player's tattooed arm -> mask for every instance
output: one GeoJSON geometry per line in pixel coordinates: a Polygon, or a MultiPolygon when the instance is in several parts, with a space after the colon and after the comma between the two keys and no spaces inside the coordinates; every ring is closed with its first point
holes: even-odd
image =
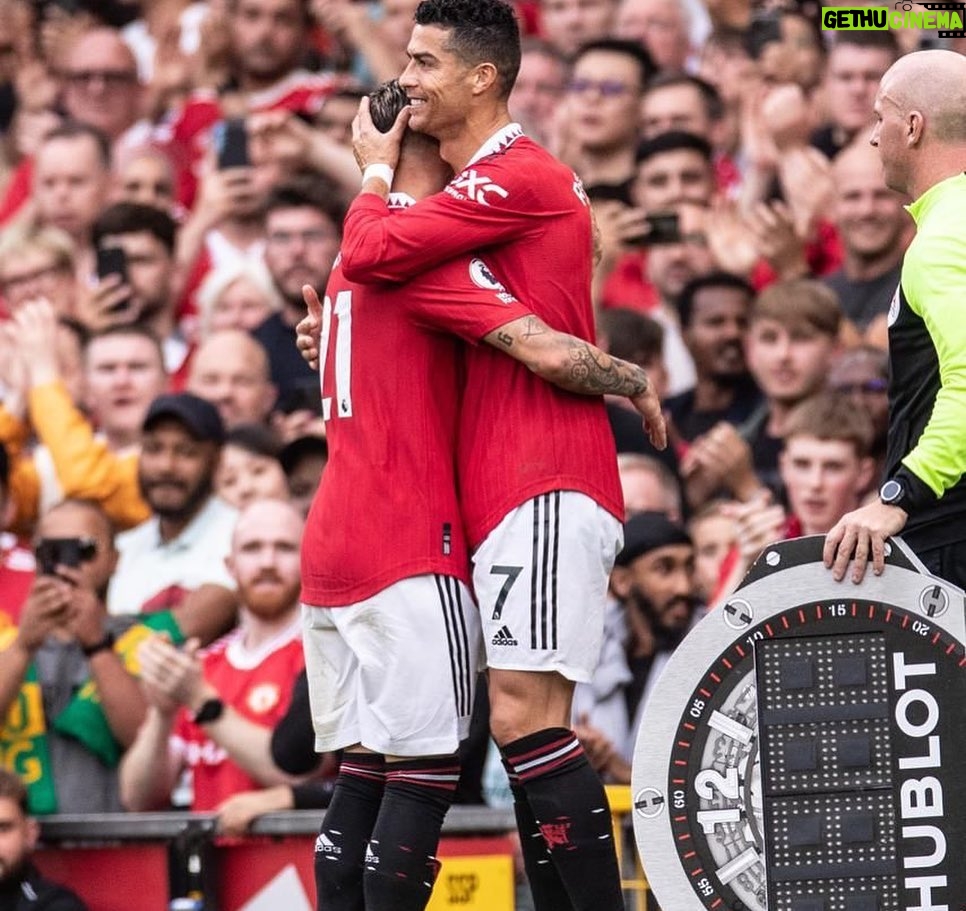
{"type": "Polygon", "coordinates": [[[522,363],[542,378],[570,392],[588,395],[610,394],[627,397],[644,418],[650,438],[656,447],[663,449],[666,444],[666,430],[659,400],[645,371],[636,365],[611,356],[587,341],[552,329],[536,316],[527,316],[513,321],[488,334],[484,340],[522,363]]]}

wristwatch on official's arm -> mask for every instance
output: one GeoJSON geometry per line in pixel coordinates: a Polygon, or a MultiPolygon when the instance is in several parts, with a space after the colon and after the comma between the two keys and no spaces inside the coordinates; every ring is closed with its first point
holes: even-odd
{"type": "Polygon", "coordinates": [[[884,482],[879,491],[879,497],[882,503],[900,508],[910,515],[936,502],[937,497],[929,486],[904,466],[898,469],[893,476],[884,482]]]}
{"type": "Polygon", "coordinates": [[[879,494],[880,500],[887,505],[900,507],[909,513],[908,495],[908,491],[906,486],[900,478],[891,478],[884,482],[880,489],[879,494]]]}

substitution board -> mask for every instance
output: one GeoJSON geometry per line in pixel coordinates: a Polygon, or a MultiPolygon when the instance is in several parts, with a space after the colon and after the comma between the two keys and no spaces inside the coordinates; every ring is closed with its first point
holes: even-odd
{"type": "Polygon", "coordinates": [[[884,574],[868,572],[863,583],[836,582],[822,563],[823,537],[807,537],[767,547],[728,602],[708,614],[677,648],[649,699],[637,737],[632,776],[635,837],[650,886],[664,911],[966,911],[966,666],[963,591],[929,574],[900,538],[889,540],[884,574]]]}

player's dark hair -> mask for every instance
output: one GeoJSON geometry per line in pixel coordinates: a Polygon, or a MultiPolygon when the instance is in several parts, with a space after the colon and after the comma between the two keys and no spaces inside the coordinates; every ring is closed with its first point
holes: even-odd
{"type": "Polygon", "coordinates": [[[681,291],[676,302],[676,308],[682,328],[687,328],[690,324],[694,313],[696,297],[704,290],[715,288],[720,288],[740,291],[747,295],[749,306],[755,297],[755,289],[745,280],[733,274],[723,271],[715,271],[706,275],[699,276],[687,283],[681,291]]]}
{"type": "Polygon", "coordinates": [[[393,126],[400,112],[409,103],[406,93],[397,80],[393,79],[383,83],[369,94],[370,104],[370,116],[375,127],[382,133],[387,133],[393,126]]]}
{"type": "Polygon", "coordinates": [[[633,60],[639,68],[640,86],[642,90],[648,83],[658,73],[658,69],[648,51],[638,42],[614,38],[603,38],[583,44],[574,56],[573,64],[577,63],[582,57],[591,52],[605,52],[623,55],[633,60]]]}
{"type": "Polygon", "coordinates": [[[699,77],[684,73],[672,73],[662,72],[651,78],[645,89],[645,96],[654,91],[664,88],[682,86],[691,86],[697,90],[705,107],[707,115],[713,122],[719,120],[724,116],[725,110],[723,101],[717,88],[709,82],[699,77]]]}
{"type": "Polygon", "coordinates": [[[601,344],[611,356],[643,366],[653,363],[663,353],[664,329],[657,321],[638,311],[622,307],[603,309],[598,318],[598,330],[601,344]]]}
{"type": "Polygon", "coordinates": [[[168,213],[154,206],[131,202],[121,202],[110,206],[101,212],[92,226],[92,241],[95,248],[100,246],[103,239],[108,236],[147,232],[160,241],[170,255],[174,252],[177,229],[176,223],[168,213]]]}
{"type": "Polygon", "coordinates": [[[423,0],[416,9],[414,20],[418,25],[438,27],[448,31],[447,49],[454,53],[465,65],[474,66],[483,63],[492,63],[498,72],[501,100],[508,97],[518,74],[521,54],[519,25],[513,7],[501,0],[423,0]]]}
{"type": "Polygon", "coordinates": [[[114,337],[138,337],[149,341],[158,354],[159,362],[164,370],[164,357],[162,345],[157,335],[146,326],[140,323],[128,323],[130,324],[112,325],[92,333],[88,333],[83,342],[83,349],[85,357],[93,343],[100,339],[114,337]]]}
{"type": "Polygon", "coordinates": [[[340,192],[334,183],[322,175],[314,173],[295,176],[273,187],[261,208],[265,218],[275,210],[297,208],[310,208],[315,209],[327,217],[340,232],[345,212],[345,206],[340,192]]]}
{"type": "Polygon", "coordinates": [[[687,150],[699,153],[710,165],[712,160],[712,148],[709,142],[702,137],[683,131],[668,131],[643,141],[638,145],[635,157],[636,163],[640,165],[657,155],[674,151],[687,150]]]}
{"type": "Polygon", "coordinates": [[[43,144],[60,139],[90,138],[96,146],[100,165],[105,169],[111,169],[111,143],[105,133],[95,127],[81,121],[67,120],[52,128],[43,136],[43,144]]]}

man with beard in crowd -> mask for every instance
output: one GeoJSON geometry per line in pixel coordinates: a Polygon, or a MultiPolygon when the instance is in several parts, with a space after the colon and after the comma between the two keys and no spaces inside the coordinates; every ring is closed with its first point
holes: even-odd
{"type": "Polygon", "coordinates": [[[290,702],[294,683],[304,665],[299,619],[300,547],[304,521],[294,507],[279,500],[262,500],[249,505],[237,519],[227,563],[238,587],[241,604],[238,627],[199,656],[196,638],[179,650],[161,635],[145,640],[139,651],[145,695],[149,705],[147,718],[120,767],[121,800],[130,810],[141,811],[164,806],[183,768],[192,769],[193,811],[213,811],[235,794],[292,782],[292,778],[275,766],[266,747],[272,728],[283,718],[290,702]]]}
{"type": "Polygon", "coordinates": [[[29,859],[39,838],[39,827],[36,821],[27,814],[27,790],[15,773],[0,769],[0,907],[16,911],[87,911],[86,905],[71,891],[44,878],[29,859]]]}
{"type": "Polygon", "coordinates": [[[237,513],[213,494],[213,479],[226,432],[216,406],[190,393],[160,396],[151,403],[144,421],[138,478],[143,497],[152,510],[152,517],[116,539],[120,559],[108,593],[109,613],[134,613],[175,607],[189,591],[205,587],[218,603],[233,602],[235,585],[224,564],[237,513]]]}
{"type": "Polygon", "coordinates": [[[611,659],[598,665],[592,684],[579,688],[575,701],[576,731],[593,766],[610,781],[630,784],[630,764],[643,711],[651,691],[671,655],[697,619],[697,607],[694,546],[685,529],[662,512],[642,512],[631,517],[624,525],[625,546],[618,556],[610,580],[611,591],[623,610],[615,623],[608,623],[608,640],[618,639],[624,646],[623,650],[604,648],[603,655],[611,659]]]}
{"type": "Polygon", "coordinates": [[[677,299],[677,309],[681,324],[683,340],[694,362],[696,379],[694,387],[666,401],[665,406],[681,438],[689,442],[710,431],[720,420],[739,425],[750,417],[762,399],[760,393],[749,373],[744,353],[750,311],[755,295],[754,289],[744,280],[727,272],[717,271],[694,279],[686,285],[677,299]]]}

